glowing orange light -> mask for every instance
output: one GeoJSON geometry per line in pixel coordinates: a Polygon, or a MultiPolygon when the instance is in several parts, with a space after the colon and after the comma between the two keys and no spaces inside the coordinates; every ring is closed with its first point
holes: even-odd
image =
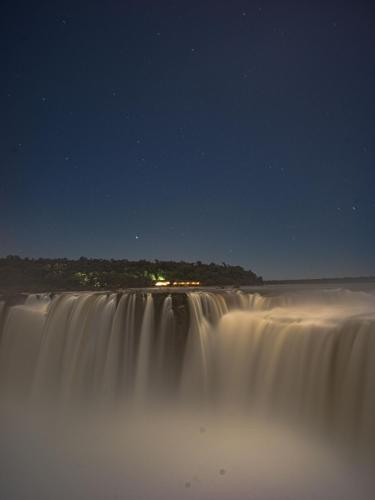
{"type": "Polygon", "coordinates": [[[155,282],[154,286],[161,287],[169,286],[170,284],[170,282],[168,281],[159,281],[155,282]]]}
{"type": "Polygon", "coordinates": [[[200,284],[200,282],[198,281],[176,281],[171,284],[174,286],[188,286],[186,287],[193,286],[199,286],[200,284]]]}

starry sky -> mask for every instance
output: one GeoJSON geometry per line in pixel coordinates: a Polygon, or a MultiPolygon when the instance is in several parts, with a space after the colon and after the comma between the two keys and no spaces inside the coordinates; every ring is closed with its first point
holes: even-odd
{"type": "Polygon", "coordinates": [[[7,1],[2,6],[1,32],[3,52],[0,103],[2,121],[0,171],[0,255],[15,254],[32,257],[86,257],[215,261],[243,265],[268,279],[375,274],[375,62],[375,18],[373,2],[357,0],[193,1],[110,0],[102,1],[7,1]]]}

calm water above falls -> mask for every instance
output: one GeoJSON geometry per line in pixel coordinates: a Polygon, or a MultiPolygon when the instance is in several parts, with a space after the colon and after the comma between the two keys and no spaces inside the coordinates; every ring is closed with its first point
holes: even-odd
{"type": "Polygon", "coordinates": [[[1,301],[0,388],[5,446],[3,453],[20,458],[7,463],[3,486],[8,498],[28,498],[30,483],[35,484],[35,498],[67,498],[65,488],[69,491],[69,498],[105,498],[103,491],[109,488],[113,497],[133,494],[134,498],[156,497],[173,498],[209,498],[213,493],[219,498],[296,498],[371,498],[374,492],[366,469],[372,465],[375,446],[375,290],[355,290],[312,287],[263,289],[259,292],[223,291],[189,291],[185,293],[63,293],[52,298],[48,295],[32,295],[11,305],[1,301]],[[56,483],[39,476],[30,457],[36,457],[56,483]],[[100,473],[78,474],[79,464],[100,473]],[[29,471],[23,482],[16,480],[25,468],[29,471]],[[72,469],[74,478],[66,472],[72,469]]]}

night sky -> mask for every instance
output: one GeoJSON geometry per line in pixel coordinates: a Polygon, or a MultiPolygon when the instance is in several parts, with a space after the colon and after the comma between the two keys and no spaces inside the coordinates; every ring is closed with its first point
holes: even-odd
{"type": "Polygon", "coordinates": [[[375,273],[375,19],[373,1],[351,1],[146,1],[106,0],[101,1],[47,2],[10,0],[1,9],[2,64],[1,95],[0,255],[15,254],[32,257],[86,257],[215,261],[242,265],[269,279],[305,277],[366,275],[375,273]]]}

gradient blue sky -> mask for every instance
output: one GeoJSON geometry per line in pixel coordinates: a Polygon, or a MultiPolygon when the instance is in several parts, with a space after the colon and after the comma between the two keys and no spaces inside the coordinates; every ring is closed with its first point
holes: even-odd
{"type": "Polygon", "coordinates": [[[25,2],[7,1],[2,9],[1,32],[4,55],[0,100],[2,119],[0,177],[0,255],[131,258],[216,261],[243,265],[268,278],[285,278],[375,274],[375,170],[374,134],[375,44],[374,7],[367,1],[208,1],[204,2],[156,1],[25,2]]]}

